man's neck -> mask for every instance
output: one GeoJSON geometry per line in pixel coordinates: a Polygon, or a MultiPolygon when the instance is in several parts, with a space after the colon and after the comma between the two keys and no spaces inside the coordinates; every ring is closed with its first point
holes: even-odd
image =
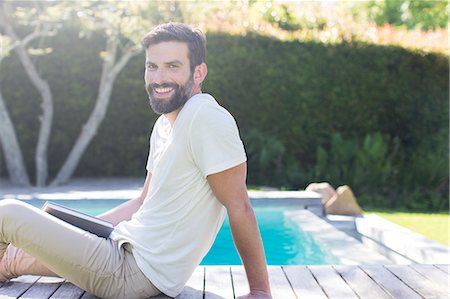
{"type": "MultiPolygon", "coordinates": [[[[173,127],[174,124],[179,113],[184,106],[185,104],[184,105],[173,111],[169,113],[163,115],[169,120],[169,121],[172,127],[173,127]]],[[[188,101],[194,96],[197,94],[201,93],[201,90],[199,90],[199,91],[192,94],[188,101]]]]}
{"type": "Polygon", "coordinates": [[[169,120],[169,121],[171,125],[172,126],[173,126],[177,117],[183,106],[182,106],[176,110],[169,113],[163,115],[169,120]]]}

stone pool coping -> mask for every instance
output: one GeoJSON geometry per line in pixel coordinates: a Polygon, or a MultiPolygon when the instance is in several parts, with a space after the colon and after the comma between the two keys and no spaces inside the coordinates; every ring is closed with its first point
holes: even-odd
{"type": "Polygon", "coordinates": [[[342,264],[349,265],[378,264],[394,264],[391,260],[377,252],[367,247],[356,239],[350,236],[344,232],[338,229],[328,222],[323,218],[318,216],[307,210],[290,210],[285,212],[285,214],[297,223],[303,231],[313,234],[314,238],[317,242],[325,247],[335,256],[339,258],[342,264]]]}
{"type": "Polygon", "coordinates": [[[361,235],[361,239],[364,245],[377,251],[388,257],[397,264],[409,264],[413,263],[430,264],[450,264],[450,247],[444,245],[428,238],[422,235],[374,214],[368,214],[363,217],[354,219],[357,232],[361,235]]]}
{"type": "Polygon", "coordinates": [[[27,199],[35,198],[49,200],[68,199],[72,200],[77,199],[126,199],[133,198],[139,195],[144,183],[144,178],[95,178],[91,179],[87,178],[75,179],[64,185],[53,187],[37,188],[39,187],[25,187],[14,185],[5,180],[0,180],[0,199],[8,198],[27,199]]]}
{"type": "MultiPolygon", "coordinates": [[[[65,185],[61,186],[41,188],[16,186],[0,181],[0,199],[9,198],[14,198],[22,200],[32,199],[51,200],[71,200],[94,199],[129,199],[139,196],[144,183],[143,179],[127,178],[106,179],[76,179],[65,185]]],[[[249,191],[248,194],[254,205],[262,205],[275,200],[279,204],[307,209],[320,216],[325,215],[321,201],[321,195],[315,192],[301,191],[249,191]]]]}

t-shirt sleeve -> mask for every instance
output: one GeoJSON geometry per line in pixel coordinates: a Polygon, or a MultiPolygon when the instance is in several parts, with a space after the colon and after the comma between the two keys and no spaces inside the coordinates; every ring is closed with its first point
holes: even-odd
{"type": "Polygon", "coordinates": [[[149,152],[147,160],[146,169],[148,172],[152,173],[154,165],[154,161],[153,156],[154,158],[155,145],[156,147],[155,141],[155,137],[156,131],[155,127],[157,126],[157,123],[155,124],[150,137],[149,146],[149,152]]]}
{"type": "Polygon", "coordinates": [[[152,149],[153,149],[152,142],[152,138],[150,138],[149,147],[149,152],[147,160],[146,169],[148,172],[152,172],[153,166],[153,161],[152,156],[153,158],[152,149]]]}
{"type": "Polygon", "coordinates": [[[211,174],[217,173],[241,164],[247,160],[243,144],[240,138],[237,125],[230,113],[220,106],[205,105],[199,109],[194,117],[190,131],[190,146],[192,153],[193,159],[203,175],[205,177],[211,174]]]}

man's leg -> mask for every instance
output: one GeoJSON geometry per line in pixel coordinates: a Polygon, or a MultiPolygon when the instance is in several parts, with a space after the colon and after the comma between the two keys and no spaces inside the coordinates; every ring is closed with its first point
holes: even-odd
{"type": "MultiPolygon", "coordinates": [[[[76,285],[98,296],[106,298],[142,298],[158,292],[148,280],[136,266],[133,256],[122,247],[119,249],[116,243],[111,240],[98,237],[64,222],[34,207],[15,200],[1,200],[0,205],[0,258],[6,257],[8,245],[11,244],[27,253],[24,257],[33,256],[39,263],[35,263],[30,260],[32,265],[37,267],[38,273],[30,273],[19,269],[17,274],[45,274],[38,272],[43,270],[39,264],[76,285]]],[[[8,273],[0,273],[7,278],[8,273]]]]}

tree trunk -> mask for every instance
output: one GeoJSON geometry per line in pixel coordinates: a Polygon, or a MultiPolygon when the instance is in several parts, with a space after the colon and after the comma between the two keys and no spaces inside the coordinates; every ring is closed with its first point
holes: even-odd
{"type": "Polygon", "coordinates": [[[3,99],[1,92],[0,93],[0,140],[5,158],[7,168],[10,179],[12,183],[27,186],[31,185],[29,179],[26,169],[21,149],[20,148],[15,130],[8,113],[5,105],[3,99]]]}
{"type": "Polygon", "coordinates": [[[18,46],[13,49],[15,51],[28,76],[41,95],[42,101],[41,105],[43,113],[39,118],[41,124],[36,149],[35,159],[36,167],[36,185],[39,187],[45,186],[48,176],[48,172],[47,149],[51,130],[53,115],[53,106],[52,95],[48,83],[40,77],[26,50],[25,46],[18,38],[13,28],[7,21],[3,23],[7,35],[11,38],[13,42],[18,43],[18,46]]]}
{"type": "Polygon", "coordinates": [[[50,186],[54,186],[68,182],[75,171],[81,158],[92,139],[96,134],[99,127],[105,116],[109,103],[112,90],[116,77],[127,63],[129,59],[138,53],[136,46],[125,49],[120,61],[116,65],[116,53],[118,46],[118,40],[111,38],[107,41],[106,50],[108,55],[105,59],[103,64],[101,77],[96,104],[88,120],[83,127],[79,136],[68,157],[61,168],[56,177],[52,182],[50,186]]]}

